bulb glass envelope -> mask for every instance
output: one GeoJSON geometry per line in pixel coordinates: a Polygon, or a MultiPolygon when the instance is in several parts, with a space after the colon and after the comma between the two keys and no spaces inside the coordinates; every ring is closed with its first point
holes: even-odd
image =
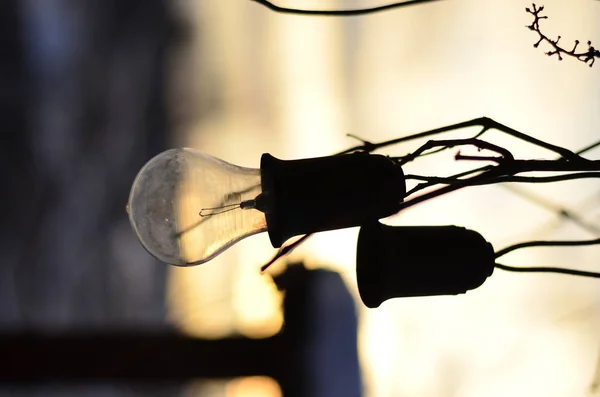
{"type": "Polygon", "coordinates": [[[139,172],[132,186],[128,206],[129,215],[132,226],[141,242],[149,252],[163,262],[183,266],[200,264],[210,260],[243,238],[267,230],[265,214],[257,210],[235,210],[243,201],[255,199],[261,192],[261,179],[260,170],[240,167],[199,151],[184,148],[167,150],[150,160],[139,172]],[[200,216],[201,211],[208,213],[200,216]]]}

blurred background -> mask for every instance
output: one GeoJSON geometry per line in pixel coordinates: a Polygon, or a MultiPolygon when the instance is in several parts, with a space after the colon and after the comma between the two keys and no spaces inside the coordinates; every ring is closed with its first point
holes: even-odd
{"type": "MultiPolygon", "coordinates": [[[[261,276],[259,269],[274,253],[265,234],[248,238],[205,265],[189,268],[170,267],[157,262],[140,247],[124,212],[130,186],[139,168],[154,155],[170,147],[192,146],[238,165],[257,168],[262,152],[284,159],[329,155],[358,143],[346,133],[376,142],[483,116],[575,151],[600,138],[600,66],[546,57],[543,48],[532,48],[538,36],[524,27],[533,19],[525,11],[526,1],[441,0],[359,17],[310,17],[276,13],[250,0],[4,0],[0,15],[3,52],[0,66],[1,168],[4,177],[0,280],[0,327],[3,335],[128,332],[132,335],[171,335],[215,343],[235,338],[251,341],[269,340],[286,326],[295,335],[281,356],[252,357],[278,365],[289,348],[303,369],[298,381],[312,384],[303,395],[387,397],[404,396],[600,396],[600,289],[597,281],[557,275],[494,274],[481,288],[461,296],[393,300],[372,311],[363,307],[358,297],[354,272],[357,229],[320,233],[292,254],[288,261],[303,262],[307,270],[288,271],[285,259],[261,276]],[[290,288],[285,294],[270,275],[290,275],[282,284],[304,279],[301,301],[290,288]]],[[[459,225],[478,231],[498,249],[527,239],[590,239],[600,232],[600,185],[594,180],[582,180],[544,186],[475,187],[417,206],[384,222],[401,225],[459,225]],[[559,215],[561,207],[583,217],[590,226],[586,230],[559,215]],[[533,192],[537,199],[526,198],[523,192],[533,192]]],[[[223,372],[219,377],[198,375],[174,382],[127,384],[104,381],[72,384],[56,382],[0,384],[0,396],[131,396],[135,395],[224,397],[283,396],[282,387],[270,376],[241,377],[223,372]]],[[[567,48],[574,40],[600,42],[600,3],[590,0],[544,0],[548,16],[541,26],[550,37],[561,35],[567,48]]],[[[523,250],[506,257],[505,263],[518,266],[564,266],[599,271],[597,247],[523,250]]],[[[391,0],[277,0],[277,5],[307,9],[360,8],[388,4],[391,0]]],[[[428,175],[449,174],[460,167],[449,154],[429,157],[407,166],[407,172],[428,175]]],[[[488,137],[523,158],[553,157],[550,153],[493,132],[488,137]]],[[[387,154],[406,154],[422,141],[383,150],[387,154]]],[[[198,367],[207,367],[215,356],[197,355],[198,367]]],[[[455,138],[472,136],[476,129],[444,135],[455,138]]],[[[600,158],[600,149],[588,153],[588,158],[600,158]]]]}

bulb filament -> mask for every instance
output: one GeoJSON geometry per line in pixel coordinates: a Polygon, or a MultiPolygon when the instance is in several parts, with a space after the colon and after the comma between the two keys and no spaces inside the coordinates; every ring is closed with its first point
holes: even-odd
{"type": "Polygon", "coordinates": [[[240,208],[241,209],[252,209],[256,208],[256,200],[252,199],[253,200],[245,200],[238,204],[234,204],[226,205],[218,207],[206,208],[201,209],[198,216],[205,217],[221,214],[240,208]]]}

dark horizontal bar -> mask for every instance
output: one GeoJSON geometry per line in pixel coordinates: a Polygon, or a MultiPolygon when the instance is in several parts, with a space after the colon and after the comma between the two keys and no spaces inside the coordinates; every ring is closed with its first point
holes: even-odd
{"type": "Polygon", "coordinates": [[[234,338],[215,340],[196,339],[175,334],[103,333],[88,334],[84,333],[74,333],[54,335],[30,334],[0,334],[0,382],[11,383],[50,381],[93,381],[104,380],[134,382],[181,381],[197,378],[230,378],[244,376],[264,375],[279,379],[285,374],[285,364],[293,361],[281,335],[263,339],[234,338]]]}

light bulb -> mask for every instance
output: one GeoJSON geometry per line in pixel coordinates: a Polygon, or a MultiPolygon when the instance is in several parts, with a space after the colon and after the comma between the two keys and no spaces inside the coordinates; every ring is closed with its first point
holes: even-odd
{"type": "Polygon", "coordinates": [[[176,265],[192,265],[206,262],[225,250],[234,243],[248,236],[267,230],[265,214],[260,211],[239,208],[250,204],[261,192],[261,181],[260,170],[245,168],[230,164],[213,156],[190,149],[170,149],[151,159],[139,172],[132,186],[128,206],[129,215],[132,226],[143,245],[154,256],[164,262],[176,265]]]}
{"type": "Polygon", "coordinates": [[[210,260],[243,238],[267,230],[273,247],[278,248],[289,238],[298,235],[355,226],[392,215],[398,211],[406,190],[402,170],[394,161],[384,156],[360,152],[347,155],[284,161],[267,154],[262,154],[260,170],[240,167],[193,149],[170,149],[154,157],[140,170],[133,184],[127,208],[132,226],[144,247],[154,256],[167,263],[184,266],[201,264],[210,260]]]}

